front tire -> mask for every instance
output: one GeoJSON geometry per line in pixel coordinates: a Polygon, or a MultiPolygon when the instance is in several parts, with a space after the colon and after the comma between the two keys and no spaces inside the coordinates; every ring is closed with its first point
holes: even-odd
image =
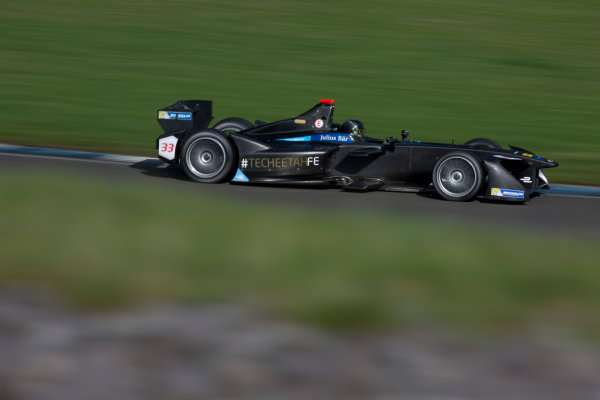
{"type": "Polygon", "coordinates": [[[483,183],[483,170],[479,161],[469,153],[459,152],[448,154],[438,160],[433,170],[433,184],[436,191],[442,198],[452,201],[466,201],[470,200],[478,194],[483,183]]]}
{"type": "Polygon", "coordinates": [[[194,181],[205,183],[217,183],[222,182],[229,178],[233,171],[235,163],[235,152],[232,144],[228,138],[224,136],[222,132],[212,129],[207,129],[191,135],[186,139],[182,149],[180,161],[186,175],[194,181]]]}
{"type": "Polygon", "coordinates": [[[467,145],[477,149],[501,149],[501,147],[498,143],[491,139],[487,138],[476,138],[468,141],[466,144],[467,145]]]}

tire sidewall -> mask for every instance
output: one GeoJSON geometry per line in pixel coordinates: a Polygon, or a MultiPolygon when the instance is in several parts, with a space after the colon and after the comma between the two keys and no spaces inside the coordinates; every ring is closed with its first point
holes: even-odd
{"type": "Polygon", "coordinates": [[[470,146],[474,148],[481,149],[500,149],[502,148],[498,143],[491,139],[487,138],[476,138],[468,141],[465,145],[470,146]]]}
{"type": "Polygon", "coordinates": [[[480,162],[476,157],[469,153],[463,152],[453,152],[445,155],[438,160],[434,167],[432,174],[432,179],[435,190],[444,199],[452,201],[467,201],[473,199],[480,191],[484,181],[484,171],[480,162]],[[440,186],[438,182],[438,175],[443,164],[448,160],[454,158],[458,158],[467,161],[473,168],[475,175],[475,183],[472,189],[460,196],[453,196],[446,193],[440,186]]]}
{"type": "Polygon", "coordinates": [[[228,131],[233,131],[237,132],[252,128],[254,126],[250,122],[242,118],[236,117],[231,117],[222,120],[216,123],[212,128],[223,132],[228,131]]]}
{"type": "Polygon", "coordinates": [[[184,171],[189,178],[195,181],[205,183],[219,183],[225,181],[233,175],[234,169],[237,159],[237,155],[234,146],[229,138],[224,135],[221,131],[213,129],[207,129],[189,135],[185,140],[180,156],[180,163],[184,171]],[[188,164],[188,153],[190,150],[190,146],[197,140],[203,138],[210,139],[220,144],[224,150],[225,162],[221,171],[216,175],[209,178],[200,177],[194,173],[192,168],[188,164]]]}

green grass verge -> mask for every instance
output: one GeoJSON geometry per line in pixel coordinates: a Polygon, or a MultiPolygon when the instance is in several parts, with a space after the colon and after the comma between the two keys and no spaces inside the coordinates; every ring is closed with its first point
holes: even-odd
{"type": "Polygon", "coordinates": [[[48,174],[41,175],[0,173],[0,219],[0,285],[22,284],[48,284],[75,307],[105,308],[156,300],[191,302],[224,301],[249,301],[291,318],[331,328],[382,328],[437,324],[493,332],[551,325],[581,336],[598,331],[600,299],[597,242],[520,234],[511,230],[446,224],[390,215],[337,213],[265,207],[202,195],[201,188],[194,192],[181,191],[169,192],[153,187],[103,182],[91,182],[75,177],[66,178],[48,174]]]}
{"type": "Polygon", "coordinates": [[[600,121],[600,2],[587,0],[497,1],[486,0],[446,1],[439,0],[369,1],[287,1],[257,0],[246,3],[231,0],[187,1],[51,1],[36,0],[3,4],[0,13],[0,117],[0,141],[27,144],[152,154],[155,137],[160,133],[154,110],[185,98],[214,99],[216,119],[236,115],[250,119],[275,120],[301,113],[323,97],[337,99],[337,119],[358,118],[365,122],[368,134],[378,137],[398,136],[401,128],[409,129],[416,140],[464,143],[473,137],[490,137],[502,144],[515,144],[562,163],[560,167],[547,172],[551,181],[600,184],[600,137],[597,132],[600,121]]]}

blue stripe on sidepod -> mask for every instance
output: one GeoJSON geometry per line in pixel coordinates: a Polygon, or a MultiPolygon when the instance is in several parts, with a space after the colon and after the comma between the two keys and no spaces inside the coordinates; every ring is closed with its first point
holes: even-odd
{"type": "Polygon", "coordinates": [[[329,133],[323,133],[310,136],[297,137],[289,138],[281,138],[276,140],[282,141],[303,142],[309,141],[318,142],[325,142],[348,143],[352,143],[352,138],[349,134],[329,133]]]}
{"type": "Polygon", "coordinates": [[[305,136],[303,137],[284,138],[278,139],[277,140],[281,141],[285,141],[300,142],[311,141],[311,136],[305,136]]]}

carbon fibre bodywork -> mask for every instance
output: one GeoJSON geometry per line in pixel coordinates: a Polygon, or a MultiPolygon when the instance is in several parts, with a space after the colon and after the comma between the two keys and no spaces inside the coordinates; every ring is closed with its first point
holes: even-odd
{"type": "MultiPolygon", "coordinates": [[[[474,195],[496,200],[525,202],[537,189],[547,187],[548,183],[541,169],[559,166],[556,162],[540,157],[529,151],[514,146],[507,149],[479,146],[421,142],[409,140],[404,133],[401,141],[393,137],[383,140],[343,131],[333,121],[334,101],[323,100],[308,111],[295,117],[271,123],[260,123],[247,129],[222,134],[233,148],[234,158],[227,180],[238,183],[261,184],[284,184],[318,186],[334,186],[353,191],[386,190],[391,191],[417,191],[427,189],[436,178],[434,172],[438,174],[437,190],[449,180],[468,179],[460,167],[452,168],[452,163],[445,161],[454,158],[466,165],[472,160],[476,160],[473,170],[473,175],[482,174],[474,189],[474,195]],[[448,173],[440,172],[441,164],[448,163],[448,173]]],[[[215,131],[207,128],[212,118],[212,102],[188,100],[179,102],[158,111],[158,120],[165,133],[156,140],[160,158],[175,165],[182,162],[182,152],[189,137],[203,131],[215,131]]]]}

